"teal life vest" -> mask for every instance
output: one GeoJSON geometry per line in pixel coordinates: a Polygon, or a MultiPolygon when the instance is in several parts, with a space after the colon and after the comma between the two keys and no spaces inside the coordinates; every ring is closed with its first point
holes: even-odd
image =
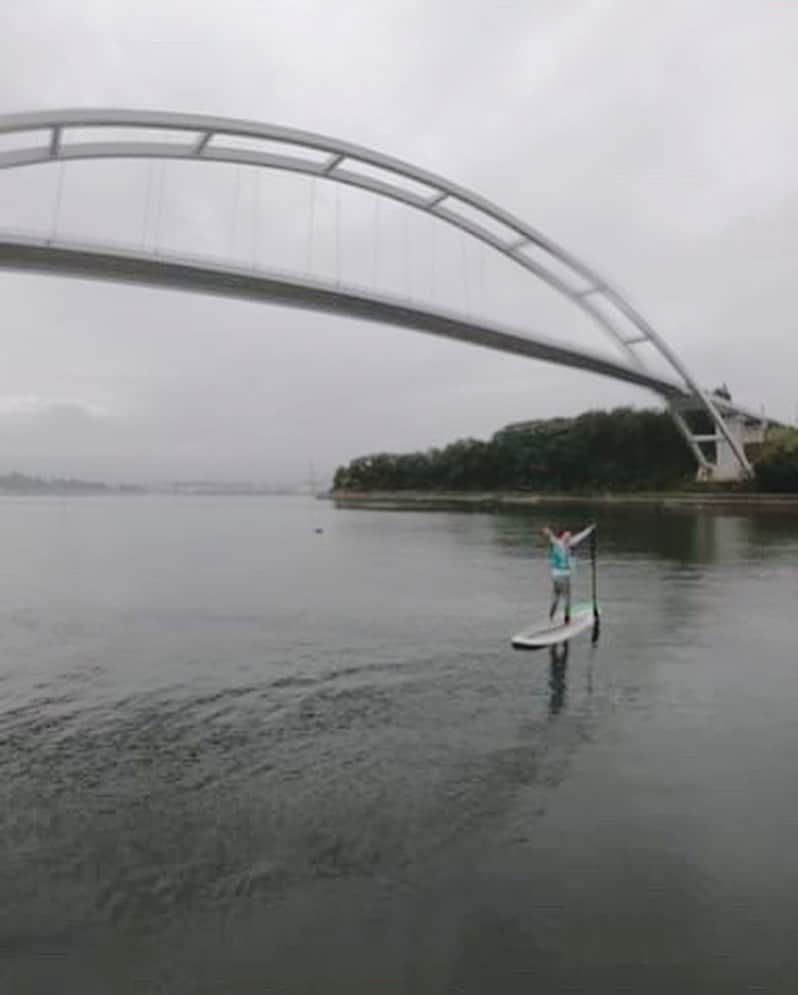
{"type": "Polygon", "coordinates": [[[552,572],[561,575],[571,574],[572,560],[570,549],[566,544],[560,541],[552,541],[550,545],[549,554],[549,561],[552,572]]]}

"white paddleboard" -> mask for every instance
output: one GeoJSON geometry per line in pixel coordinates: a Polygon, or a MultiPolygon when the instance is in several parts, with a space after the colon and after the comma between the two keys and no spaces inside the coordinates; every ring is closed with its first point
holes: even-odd
{"type": "MultiPolygon", "coordinates": [[[[591,604],[580,604],[572,606],[570,622],[566,623],[547,620],[534,626],[512,637],[512,646],[519,649],[535,649],[556,644],[567,641],[579,634],[592,627],[594,620],[593,608],[591,604]]],[[[561,611],[557,615],[562,618],[561,611]]]]}

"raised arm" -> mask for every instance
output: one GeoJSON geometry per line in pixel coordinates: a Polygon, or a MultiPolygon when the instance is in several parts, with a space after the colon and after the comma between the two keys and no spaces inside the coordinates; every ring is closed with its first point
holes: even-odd
{"type": "Polygon", "coordinates": [[[569,546],[573,548],[578,545],[594,531],[596,527],[594,523],[590,525],[582,531],[572,536],[569,540],[569,546]]]}
{"type": "Polygon", "coordinates": [[[549,527],[544,527],[541,531],[543,536],[549,541],[552,541],[554,538],[554,534],[549,527]]]}

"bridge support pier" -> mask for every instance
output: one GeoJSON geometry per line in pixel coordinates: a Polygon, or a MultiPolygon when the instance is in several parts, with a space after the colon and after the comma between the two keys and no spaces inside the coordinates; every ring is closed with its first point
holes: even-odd
{"type": "Polygon", "coordinates": [[[712,396],[705,399],[696,398],[694,402],[682,400],[671,402],[671,412],[693,453],[698,464],[696,479],[700,482],[730,483],[750,479],[753,475],[753,469],[746,454],[746,448],[753,444],[762,444],[765,440],[768,423],[766,419],[754,417],[731,408],[722,397],[712,396]],[[708,422],[710,415],[716,423],[705,432],[695,431],[689,426],[688,417],[699,413],[708,422]]]}
{"type": "MultiPolygon", "coordinates": [[[[729,431],[735,438],[739,446],[745,452],[746,447],[752,444],[761,444],[765,441],[766,429],[766,423],[762,420],[749,418],[738,413],[725,415],[724,421],[729,431]]],[[[745,475],[730,445],[725,438],[720,438],[715,443],[716,452],[713,479],[719,481],[731,481],[744,479],[745,475]]]]}

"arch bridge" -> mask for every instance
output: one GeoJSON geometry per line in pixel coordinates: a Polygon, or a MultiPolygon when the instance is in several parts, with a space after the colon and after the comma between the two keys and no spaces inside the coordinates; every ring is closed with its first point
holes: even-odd
{"type": "Polygon", "coordinates": [[[548,337],[376,291],[311,277],[292,275],[205,258],[61,238],[26,235],[0,230],[0,268],[163,287],[267,302],[386,323],[604,375],[651,390],[665,401],[697,462],[701,479],[744,477],[752,473],[743,444],[762,432],[762,418],[703,388],[662,336],[608,280],[522,219],[444,177],[364,147],[319,134],[255,122],[202,115],[131,110],[85,109],[49,111],[0,116],[0,135],[13,136],[13,145],[0,150],[0,171],[83,160],[146,159],[225,163],[294,173],[366,191],[442,221],[489,248],[553,290],[584,315],[614,345],[614,356],[569,345],[548,337]],[[702,412],[709,431],[696,434],[688,423],[690,413],[702,412]],[[646,363],[644,346],[664,360],[665,375],[646,363]]]}

